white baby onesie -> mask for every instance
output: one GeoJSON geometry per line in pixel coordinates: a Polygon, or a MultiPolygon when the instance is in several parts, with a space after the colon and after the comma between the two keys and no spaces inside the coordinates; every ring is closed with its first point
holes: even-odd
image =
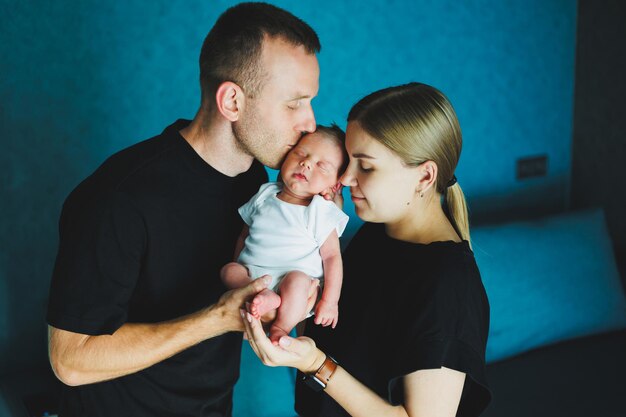
{"type": "Polygon", "coordinates": [[[237,261],[247,267],[253,279],[266,274],[272,275],[272,284],[268,287],[274,290],[286,273],[295,270],[301,271],[316,279],[323,279],[323,267],[319,249],[333,230],[337,230],[337,235],[341,236],[350,218],[332,202],[316,194],[308,206],[304,206],[288,203],[279,199],[277,195],[282,189],[282,183],[271,182],[262,185],[257,194],[238,210],[242,218],[249,227],[249,234],[245,241],[245,245],[237,261]]]}

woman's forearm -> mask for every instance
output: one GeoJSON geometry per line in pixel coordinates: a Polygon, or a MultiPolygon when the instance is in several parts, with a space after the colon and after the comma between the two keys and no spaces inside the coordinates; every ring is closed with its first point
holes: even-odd
{"type": "MultiPolygon", "coordinates": [[[[250,345],[257,355],[266,366],[287,366],[294,367],[306,374],[314,374],[324,362],[326,357],[325,353],[315,346],[313,340],[307,337],[293,338],[284,335],[279,342],[279,346],[274,346],[265,333],[260,321],[248,313],[242,312],[243,321],[250,345]]],[[[334,399],[354,417],[378,417],[382,416],[401,417],[408,417],[404,407],[391,405],[349,374],[339,365],[326,387],[326,393],[334,399]]]]}
{"type": "Polygon", "coordinates": [[[402,405],[394,406],[389,403],[353,377],[342,367],[338,366],[331,380],[325,389],[326,393],[330,396],[353,417],[376,417],[380,416],[399,417],[408,417],[408,414],[402,405]]]}
{"type": "MultiPolygon", "coordinates": [[[[444,367],[439,368],[418,370],[403,377],[405,398],[403,404],[394,406],[356,379],[341,366],[337,366],[325,389],[326,393],[331,397],[353,417],[368,417],[381,416],[404,417],[452,417],[456,415],[463,390],[466,375],[462,372],[444,367]]],[[[327,356],[317,348],[306,356],[315,359],[300,363],[311,363],[305,367],[299,368],[303,373],[314,374],[322,365],[327,356]]]]}

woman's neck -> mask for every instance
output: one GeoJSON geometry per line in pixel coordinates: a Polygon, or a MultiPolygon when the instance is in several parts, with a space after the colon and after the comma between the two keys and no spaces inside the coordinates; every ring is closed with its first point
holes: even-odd
{"type": "Polygon", "coordinates": [[[396,222],[385,223],[385,227],[387,235],[397,240],[415,243],[427,244],[438,241],[448,241],[461,242],[461,239],[445,214],[439,200],[439,196],[435,196],[422,204],[416,205],[414,209],[409,211],[406,216],[396,222]]]}

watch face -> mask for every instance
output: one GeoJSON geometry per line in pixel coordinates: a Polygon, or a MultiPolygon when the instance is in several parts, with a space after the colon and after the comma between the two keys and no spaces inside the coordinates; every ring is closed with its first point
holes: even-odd
{"type": "Polygon", "coordinates": [[[326,386],[323,382],[313,375],[303,375],[303,380],[307,386],[317,392],[324,390],[326,386]]]}

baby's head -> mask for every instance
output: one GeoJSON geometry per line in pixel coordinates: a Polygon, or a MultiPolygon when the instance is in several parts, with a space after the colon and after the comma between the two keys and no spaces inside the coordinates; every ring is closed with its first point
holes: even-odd
{"type": "Polygon", "coordinates": [[[348,156],[344,146],[345,140],[345,133],[337,126],[333,124],[329,127],[318,125],[315,132],[307,134],[301,138],[297,145],[289,152],[281,167],[280,174],[285,188],[299,197],[309,198],[328,190],[336,185],[340,177],[346,169],[348,162],[348,156]]]}

